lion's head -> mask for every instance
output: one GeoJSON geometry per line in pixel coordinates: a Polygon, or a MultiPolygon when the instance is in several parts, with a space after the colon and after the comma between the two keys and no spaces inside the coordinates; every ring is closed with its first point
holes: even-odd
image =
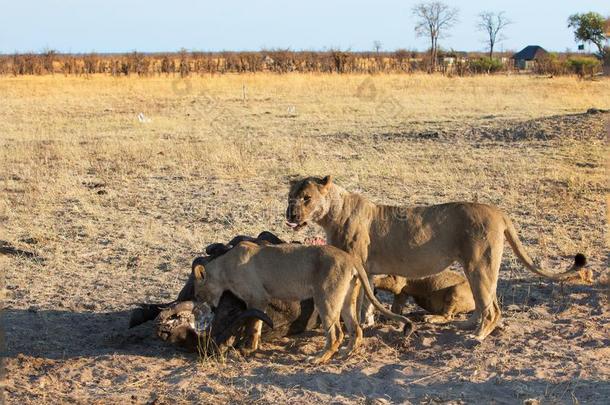
{"type": "Polygon", "coordinates": [[[222,294],[223,290],[215,281],[216,277],[213,273],[206,271],[206,268],[202,264],[198,263],[193,265],[194,285],[194,297],[197,302],[204,302],[209,304],[214,310],[218,305],[218,303],[222,294]]]}
{"type": "Polygon", "coordinates": [[[291,182],[288,200],[288,205],[286,213],[286,224],[296,231],[307,225],[307,223],[312,221],[316,222],[322,218],[328,213],[329,205],[328,193],[332,184],[332,178],[330,175],[323,178],[310,177],[300,180],[291,182]]]}

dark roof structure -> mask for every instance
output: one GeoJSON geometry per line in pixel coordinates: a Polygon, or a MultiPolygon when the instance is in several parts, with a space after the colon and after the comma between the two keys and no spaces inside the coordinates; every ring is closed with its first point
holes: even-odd
{"type": "Polygon", "coordinates": [[[545,49],[537,45],[531,45],[527,46],[519,52],[513,55],[513,59],[526,60],[533,60],[544,55],[548,53],[545,49]]]}

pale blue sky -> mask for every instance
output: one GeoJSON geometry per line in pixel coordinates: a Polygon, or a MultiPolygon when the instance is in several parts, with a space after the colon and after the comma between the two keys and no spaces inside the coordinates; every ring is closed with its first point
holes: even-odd
{"type": "MultiPolygon", "coordinates": [[[[400,48],[424,50],[427,46],[426,40],[415,36],[411,8],[418,1],[396,0],[313,0],[301,1],[279,0],[227,0],[205,1],[183,0],[174,1],[144,0],[0,0],[0,53],[35,51],[50,48],[66,52],[174,51],[182,47],[192,50],[259,50],[264,47],[289,47],[294,50],[309,49],[319,50],[331,47],[356,50],[371,50],[374,39],[381,41],[385,50],[400,48]]],[[[566,26],[566,17],[575,12],[596,11],[606,15],[610,14],[610,2],[606,0],[553,1],[519,0],[506,1],[484,0],[456,1],[444,1],[460,9],[460,21],[451,32],[451,36],[439,42],[443,48],[461,50],[484,50],[483,35],[474,28],[477,14],[483,10],[504,11],[514,22],[506,31],[507,39],[496,49],[517,50],[528,44],[538,44],[550,50],[563,51],[567,48],[577,49],[572,34],[566,26]]]]}

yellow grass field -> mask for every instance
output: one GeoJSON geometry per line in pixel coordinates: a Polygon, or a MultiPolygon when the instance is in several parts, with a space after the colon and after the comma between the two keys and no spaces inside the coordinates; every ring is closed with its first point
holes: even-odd
{"type": "Polygon", "coordinates": [[[113,78],[109,77],[0,77],[0,249],[4,299],[2,318],[6,347],[5,398],[14,403],[173,403],[190,402],[299,403],[484,402],[513,403],[535,398],[544,402],[599,402],[610,396],[610,321],[606,282],[610,241],[606,232],[609,183],[606,164],[610,113],[590,109],[610,110],[610,79],[581,80],[571,77],[496,76],[448,77],[432,75],[361,75],[255,74],[196,77],[113,78]],[[296,176],[333,174],[339,184],[381,203],[415,205],[470,199],[497,205],[509,213],[530,253],[555,272],[567,267],[576,251],[587,254],[595,283],[558,285],[538,278],[525,269],[507,247],[498,290],[504,310],[504,326],[479,345],[472,345],[465,333],[449,325],[419,325],[419,335],[404,343],[393,326],[382,324],[366,331],[362,355],[316,368],[304,366],[303,358],[323,345],[322,332],[265,343],[262,352],[247,360],[233,354],[224,362],[202,361],[154,338],[152,323],[128,331],[127,320],[134,303],[173,300],[189,274],[191,261],[209,243],[269,230],[288,240],[323,234],[315,225],[293,235],[284,225],[288,180],[296,176]],[[13,247],[31,253],[31,257],[11,254],[13,247]]]}

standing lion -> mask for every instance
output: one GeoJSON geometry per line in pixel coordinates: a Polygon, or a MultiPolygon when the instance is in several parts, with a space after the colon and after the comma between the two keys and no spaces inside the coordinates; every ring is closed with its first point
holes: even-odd
{"type": "Polygon", "coordinates": [[[567,272],[556,274],[546,271],[535,264],[525,250],[510,219],[498,208],[488,205],[476,203],[458,202],[427,206],[405,207],[378,205],[333,183],[331,176],[321,178],[309,177],[291,183],[286,218],[289,226],[297,230],[314,221],[325,230],[328,243],[350,253],[361,260],[369,275],[384,274],[403,276],[409,279],[417,279],[440,273],[457,261],[462,265],[475,301],[475,310],[462,327],[476,328],[475,337],[481,340],[494,330],[501,318],[501,314],[496,295],[497,283],[505,239],[526,268],[538,274],[556,280],[568,277],[586,264],[585,255],[577,254],[573,265],[567,272]]]}

